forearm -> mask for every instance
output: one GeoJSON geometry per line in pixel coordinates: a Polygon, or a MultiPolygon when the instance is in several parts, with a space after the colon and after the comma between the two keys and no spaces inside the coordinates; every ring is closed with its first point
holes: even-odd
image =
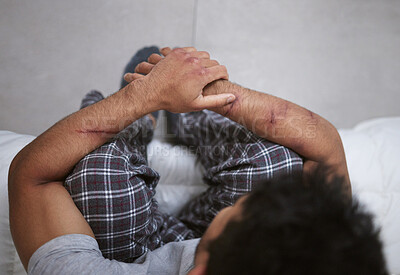
{"type": "Polygon", "coordinates": [[[66,234],[85,234],[93,237],[93,232],[63,186],[63,181],[75,164],[88,153],[105,143],[116,134],[137,119],[153,111],[163,109],[179,112],[192,111],[209,107],[225,105],[231,95],[204,97],[201,93],[205,85],[217,79],[227,78],[226,68],[218,65],[208,66],[210,62],[206,59],[200,62],[197,58],[198,53],[193,49],[176,49],[164,60],[158,64],[150,74],[142,79],[130,84],[110,97],[77,112],[69,116],[56,124],[23,149],[14,159],[9,170],[9,185],[10,227],[16,248],[25,267],[34,251],[51,239],[66,234]]]}
{"type": "MultiPolygon", "coordinates": [[[[344,177],[350,191],[351,190],[346,161],[343,146],[339,135],[335,127],[326,120],[312,112],[295,104],[277,97],[243,88],[226,80],[221,79],[211,83],[203,89],[203,95],[207,96],[231,93],[236,97],[232,104],[218,108],[207,108],[227,117],[243,125],[256,134],[264,138],[292,149],[299,154],[304,157],[304,162],[303,171],[306,175],[313,170],[320,167],[324,167],[326,172],[332,175],[344,177]]],[[[136,68],[137,73],[147,74],[151,71],[153,66],[159,62],[162,58],[156,55],[149,58],[149,63],[145,62],[136,68]]],[[[129,74],[124,76],[127,81],[133,81],[144,76],[137,74],[129,74]]],[[[161,50],[162,54],[168,57],[171,50],[168,48],[161,50]]]]}
{"type": "Polygon", "coordinates": [[[207,88],[219,90],[217,92],[224,92],[227,90],[236,95],[236,100],[229,106],[213,109],[215,111],[243,125],[258,135],[262,137],[290,148],[302,155],[303,157],[317,161],[322,161],[319,148],[319,140],[324,140],[324,150],[327,151],[326,142],[333,143],[337,142],[336,135],[337,131],[329,122],[312,112],[295,104],[271,95],[255,91],[241,87],[228,81],[219,81],[207,88]]]}
{"type": "Polygon", "coordinates": [[[20,177],[27,177],[40,183],[43,182],[63,180],[76,163],[84,156],[88,153],[104,143],[135,120],[148,113],[154,111],[154,107],[149,103],[144,105],[143,102],[149,102],[146,98],[146,92],[140,82],[135,82],[111,96],[95,104],[70,115],[56,124],[23,149],[15,158],[10,168],[10,175],[17,175],[20,177]],[[17,169],[17,174],[12,172],[17,169]]]}
{"type": "MultiPolygon", "coordinates": [[[[268,94],[258,92],[243,88],[226,80],[220,80],[211,83],[203,89],[203,95],[208,96],[231,93],[237,98],[232,103],[227,106],[210,109],[227,117],[243,125],[253,132],[262,137],[290,148],[298,153],[308,160],[333,166],[336,163],[345,163],[343,147],[337,131],[334,126],[321,117],[314,113],[293,103],[268,94]]],[[[133,81],[142,77],[139,73],[146,75],[152,71],[152,67],[162,59],[159,55],[154,55],[147,60],[151,63],[145,62],[141,63],[135,70],[136,74],[129,74],[125,75],[127,81],[133,81]]],[[[163,56],[168,56],[172,50],[168,48],[161,49],[163,56]]]]}
{"type": "Polygon", "coordinates": [[[97,103],[70,115],[56,124],[37,138],[18,153],[12,162],[9,171],[9,185],[10,227],[14,242],[22,262],[26,268],[30,257],[38,247],[51,239],[64,234],[84,234],[94,237],[93,232],[77,208],[66,190],[62,185],[65,178],[76,163],[89,152],[100,146],[129,124],[149,112],[153,111],[150,104],[144,104],[146,91],[137,82],[129,85],[124,89],[97,103]],[[25,232],[28,227],[30,232],[25,232]]]}
{"type": "Polygon", "coordinates": [[[212,109],[215,111],[243,125],[256,134],[264,138],[292,149],[309,161],[306,166],[308,168],[314,166],[313,163],[317,163],[333,169],[338,174],[348,179],[348,175],[344,151],[339,134],[334,126],[326,120],[318,115],[302,107],[290,102],[268,94],[258,92],[244,88],[225,80],[220,80],[209,85],[204,93],[224,93],[229,92],[235,95],[236,99],[231,105],[220,108],[212,109]]]}

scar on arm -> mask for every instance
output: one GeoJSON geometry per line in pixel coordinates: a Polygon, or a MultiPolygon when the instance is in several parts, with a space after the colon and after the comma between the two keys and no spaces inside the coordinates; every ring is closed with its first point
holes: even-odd
{"type": "Polygon", "coordinates": [[[271,110],[270,113],[269,117],[269,121],[270,125],[275,125],[276,123],[275,114],[274,110],[271,110]]]}
{"type": "Polygon", "coordinates": [[[84,119],[83,119],[80,124],[76,126],[75,131],[75,132],[79,134],[90,135],[115,135],[119,133],[122,129],[121,129],[120,125],[113,120],[107,120],[103,123],[102,124],[96,123],[97,119],[93,117],[88,117],[90,118],[84,119]]]}
{"type": "Polygon", "coordinates": [[[286,102],[280,106],[275,106],[272,108],[271,109],[269,113],[269,118],[268,120],[270,125],[273,126],[279,121],[277,120],[282,120],[286,119],[287,113],[289,107],[287,102],[286,102]]]}
{"type": "Polygon", "coordinates": [[[316,114],[313,112],[309,110],[308,111],[308,115],[309,115],[307,124],[310,125],[316,126],[318,124],[319,120],[320,117],[316,114]]]}

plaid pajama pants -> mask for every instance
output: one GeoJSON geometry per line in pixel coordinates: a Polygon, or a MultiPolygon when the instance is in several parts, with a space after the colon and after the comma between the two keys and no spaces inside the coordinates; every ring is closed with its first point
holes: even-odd
{"type": "Polygon", "coordinates": [[[260,138],[242,126],[213,112],[205,111],[182,114],[178,114],[178,122],[173,130],[179,142],[188,146],[195,151],[206,171],[204,178],[209,188],[187,204],[177,218],[161,212],[154,197],[155,189],[159,179],[159,174],[147,165],[146,145],[150,142],[153,135],[152,121],[146,116],[133,123],[117,135],[113,140],[90,153],[79,162],[65,181],[65,186],[71,195],[75,203],[91,227],[99,244],[100,249],[106,258],[127,262],[131,262],[148,250],[152,250],[166,243],[201,237],[210,223],[220,210],[227,206],[233,205],[239,197],[251,191],[255,185],[261,184],[271,177],[302,170],[302,160],[298,155],[284,147],[260,138]]]}

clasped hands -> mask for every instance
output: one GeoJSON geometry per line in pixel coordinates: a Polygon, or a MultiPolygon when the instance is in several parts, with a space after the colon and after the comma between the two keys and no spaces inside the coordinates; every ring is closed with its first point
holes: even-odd
{"type": "Polygon", "coordinates": [[[231,103],[235,100],[235,96],[229,93],[225,93],[214,95],[205,95],[203,92],[204,87],[215,80],[222,79],[228,79],[228,73],[226,67],[220,64],[215,60],[211,60],[208,52],[202,51],[198,51],[192,47],[171,49],[167,47],[160,50],[164,57],[157,54],[153,54],[148,58],[148,62],[142,62],[136,67],[135,72],[125,74],[124,78],[128,83],[143,84],[147,92],[147,99],[157,103],[158,109],[163,109],[171,112],[180,113],[222,107],[231,103]]]}

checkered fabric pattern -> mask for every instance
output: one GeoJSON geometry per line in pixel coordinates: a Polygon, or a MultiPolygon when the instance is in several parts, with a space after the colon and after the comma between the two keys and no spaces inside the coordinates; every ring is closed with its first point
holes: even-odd
{"type": "Polygon", "coordinates": [[[180,241],[194,238],[192,231],[176,218],[159,212],[157,201],[153,198],[159,178],[159,174],[147,165],[146,154],[146,146],[151,139],[153,133],[151,120],[146,116],[132,124],[119,134],[110,142],[98,148],[83,158],[75,167],[73,171],[67,178],[64,185],[71,195],[75,203],[91,227],[104,257],[111,259],[115,259],[126,262],[132,262],[148,250],[152,250],[169,242],[180,241]]]}
{"type": "Polygon", "coordinates": [[[227,118],[207,110],[179,115],[177,126],[172,128],[179,141],[195,150],[202,164],[206,170],[204,179],[210,186],[206,191],[191,201],[180,214],[178,218],[194,231],[195,237],[201,237],[217,213],[224,208],[232,205],[243,195],[250,192],[257,184],[263,184],[267,180],[280,175],[302,171],[303,161],[297,154],[283,146],[275,144],[257,136],[243,126],[238,124],[227,118]]]}
{"type": "MultiPolygon", "coordinates": [[[[148,250],[152,250],[166,243],[200,237],[220,210],[227,206],[233,205],[239,197],[251,191],[255,185],[262,184],[265,180],[281,174],[302,170],[302,161],[300,157],[288,149],[258,137],[239,124],[210,111],[203,111],[185,114],[179,114],[177,122],[173,128],[179,142],[188,146],[195,151],[206,170],[204,177],[210,187],[203,193],[189,203],[178,217],[170,216],[159,211],[157,202],[154,198],[155,190],[160,175],[147,165],[146,148],[153,135],[152,121],[146,116],[136,121],[116,136],[113,140],[90,153],[79,162],[65,181],[65,186],[71,195],[75,203],[91,227],[99,244],[100,249],[106,258],[127,262],[131,262],[148,250]]],[[[94,95],[90,93],[86,99],[93,101],[94,95]]]]}

